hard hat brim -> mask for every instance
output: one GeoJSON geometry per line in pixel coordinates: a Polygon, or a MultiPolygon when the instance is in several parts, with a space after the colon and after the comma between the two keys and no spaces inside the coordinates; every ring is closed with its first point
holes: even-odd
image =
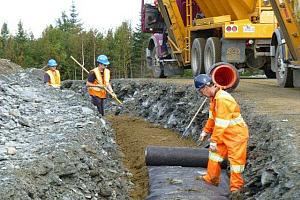
{"type": "Polygon", "coordinates": [[[107,65],[111,64],[110,63],[108,60],[107,62],[103,62],[102,64],[107,65]]]}

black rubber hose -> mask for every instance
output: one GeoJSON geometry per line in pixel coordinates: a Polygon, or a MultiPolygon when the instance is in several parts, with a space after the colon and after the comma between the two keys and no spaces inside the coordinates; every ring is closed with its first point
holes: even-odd
{"type": "MultiPolygon", "coordinates": [[[[151,146],[146,148],[145,153],[146,166],[171,166],[194,167],[202,167],[206,168],[207,166],[208,160],[208,156],[209,154],[208,149],[204,148],[197,148],[177,147],[157,147],[151,146]]],[[[224,170],[227,166],[227,162],[226,160],[222,162],[221,166],[224,170]]]]}

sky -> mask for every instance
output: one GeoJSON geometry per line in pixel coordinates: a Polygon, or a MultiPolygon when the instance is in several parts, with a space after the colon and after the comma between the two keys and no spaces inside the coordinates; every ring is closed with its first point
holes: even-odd
{"type": "MultiPolygon", "coordinates": [[[[64,10],[69,17],[72,3],[72,0],[0,0],[0,29],[4,23],[7,23],[10,33],[15,34],[17,30],[17,24],[21,19],[24,30],[28,33],[32,32],[36,38],[41,37],[42,32],[49,24],[56,25],[56,20],[61,17],[61,14],[64,10]]],[[[80,19],[84,29],[88,30],[91,28],[96,29],[105,34],[109,28],[116,28],[124,21],[129,21],[134,29],[139,22],[141,6],[141,0],[74,0],[79,19],[80,19]]]]}

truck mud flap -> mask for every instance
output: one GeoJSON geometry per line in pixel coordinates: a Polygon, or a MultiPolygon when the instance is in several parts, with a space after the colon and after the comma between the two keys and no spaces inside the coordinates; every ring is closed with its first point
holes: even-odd
{"type": "Polygon", "coordinates": [[[244,40],[229,40],[223,39],[222,42],[222,54],[221,59],[223,62],[234,63],[243,63],[246,61],[245,50],[245,45],[246,41],[244,40]]]}

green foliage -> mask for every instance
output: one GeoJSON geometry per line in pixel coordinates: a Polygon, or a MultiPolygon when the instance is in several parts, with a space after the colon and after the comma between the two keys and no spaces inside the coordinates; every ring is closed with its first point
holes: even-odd
{"type": "Polygon", "coordinates": [[[90,70],[97,66],[95,62],[98,55],[103,54],[107,55],[111,63],[110,67],[113,78],[122,78],[143,77],[147,76],[145,61],[145,50],[149,36],[151,35],[141,32],[141,25],[133,31],[129,22],[125,21],[113,30],[111,29],[104,33],[100,32],[96,29],[87,30],[83,30],[82,26],[78,17],[74,2],[72,2],[71,13],[69,17],[65,12],[61,12],[61,17],[57,19],[55,25],[50,25],[45,28],[40,38],[35,39],[32,33],[28,34],[23,28],[23,23],[19,21],[18,26],[18,30],[15,36],[9,34],[7,23],[2,24],[0,39],[0,57],[9,59],[25,68],[29,67],[44,68],[48,60],[52,58],[56,60],[59,64],[58,68],[61,72],[62,79],[86,79],[86,73],[82,74],[82,69],[69,57],[72,56],[77,59],[80,63],[84,63],[85,69],[90,70]]]}
{"type": "Polygon", "coordinates": [[[184,70],[184,75],[183,73],[182,77],[187,78],[193,78],[193,73],[191,69],[187,69],[189,70],[184,70]]]}
{"type": "Polygon", "coordinates": [[[150,37],[150,34],[148,33],[143,33],[141,28],[141,24],[140,23],[134,32],[133,32],[132,59],[132,63],[134,71],[134,74],[136,74],[136,77],[146,77],[148,73],[147,74],[146,59],[145,49],[147,48],[147,44],[150,37]]]}
{"type": "Polygon", "coordinates": [[[1,38],[4,38],[2,39],[7,40],[9,36],[9,32],[8,28],[7,23],[3,23],[1,30],[1,38]]]}
{"type": "Polygon", "coordinates": [[[241,73],[240,71],[240,76],[246,76],[244,77],[259,75],[264,75],[264,72],[262,70],[253,68],[248,68],[244,69],[241,73]]]}

